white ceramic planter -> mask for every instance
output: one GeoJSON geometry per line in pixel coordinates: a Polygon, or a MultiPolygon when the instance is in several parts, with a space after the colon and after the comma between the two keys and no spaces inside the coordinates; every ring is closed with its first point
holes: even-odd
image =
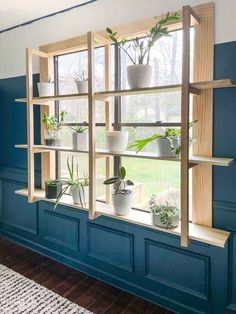
{"type": "Polygon", "coordinates": [[[106,133],[105,131],[106,143],[106,148],[111,152],[122,152],[126,150],[128,143],[128,132],[126,131],[107,131],[106,133]]]}
{"type": "MultiPolygon", "coordinates": [[[[161,222],[160,215],[155,213],[151,213],[152,220],[152,224],[157,226],[159,227],[166,228],[166,225],[161,222]]],[[[179,223],[179,215],[177,215],[173,217],[172,222],[172,226],[170,227],[178,227],[179,223]]]]}
{"type": "Polygon", "coordinates": [[[73,149],[77,150],[88,151],[88,134],[87,132],[79,133],[74,132],[73,134],[72,132],[73,149]]]}
{"type": "Polygon", "coordinates": [[[149,65],[140,64],[136,65],[131,65],[127,67],[127,76],[129,85],[131,89],[143,88],[148,87],[150,86],[152,71],[152,67],[149,65]]]}
{"type": "Polygon", "coordinates": [[[88,206],[89,196],[89,186],[84,186],[84,198],[83,195],[83,191],[82,193],[81,187],[72,187],[71,189],[71,193],[74,204],[77,204],[82,206],[83,205],[85,207],[87,204],[88,206]],[[79,195],[80,191],[81,190],[82,200],[83,204],[82,204],[81,203],[79,195]]]}
{"type": "Polygon", "coordinates": [[[172,150],[171,143],[170,139],[166,138],[158,138],[156,142],[157,142],[157,153],[158,157],[175,157],[175,156],[172,150]]]}
{"type": "Polygon", "coordinates": [[[123,194],[115,194],[115,191],[112,192],[112,197],[115,214],[120,216],[124,216],[128,215],[131,209],[132,203],[133,192],[132,191],[128,191],[131,193],[123,194]]]}
{"type": "Polygon", "coordinates": [[[75,81],[79,95],[81,93],[88,93],[88,81],[83,81],[75,80],[75,81]]]}
{"type": "Polygon", "coordinates": [[[44,82],[40,82],[36,85],[38,85],[38,92],[40,97],[54,96],[54,83],[44,82]]]}

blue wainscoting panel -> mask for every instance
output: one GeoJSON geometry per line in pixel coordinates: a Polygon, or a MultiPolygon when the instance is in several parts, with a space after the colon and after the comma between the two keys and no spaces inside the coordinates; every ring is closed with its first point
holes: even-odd
{"type": "Polygon", "coordinates": [[[209,293],[209,274],[210,276],[209,267],[209,257],[193,253],[157,242],[147,240],[145,241],[146,253],[146,278],[150,279],[157,282],[184,292],[207,300],[209,293]]]}
{"type": "Polygon", "coordinates": [[[236,259],[236,232],[233,232],[232,235],[230,245],[230,252],[229,271],[229,282],[228,301],[228,307],[229,313],[235,313],[236,311],[236,263],[234,262],[236,259]]]}
{"type": "Polygon", "coordinates": [[[29,204],[26,197],[22,197],[15,194],[15,190],[21,189],[25,187],[23,185],[6,181],[2,181],[2,221],[9,225],[28,232],[35,234],[37,233],[37,203],[29,204]]]}
{"type": "Polygon", "coordinates": [[[122,269],[127,270],[131,272],[133,271],[133,235],[110,228],[105,227],[92,223],[88,223],[88,255],[101,261],[105,262],[122,269]]]}
{"type": "Polygon", "coordinates": [[[58,247],[56,248],[62,249],[65,253],[64,249],[73,251],[78,252],[79,250],[79,234],[80,230],[79,225],[79,219],[64,215],[54,210],[52,205],[45,202],[39,202],[39,233],[42,238],[48,242],[48,245],[53,248],[58,247]]]}

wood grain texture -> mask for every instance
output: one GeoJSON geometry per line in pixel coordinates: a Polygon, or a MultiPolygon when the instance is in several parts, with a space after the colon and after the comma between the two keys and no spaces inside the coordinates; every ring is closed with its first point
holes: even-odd
{"type": "Polygon", "coordinates": [[[0,236],[0,263],[6,266],[26,277],[64,297],[77,304],[97,314],[120,314],[124,313],[135,314],[170,314],[172,313],[156,305],[107,284],[68,267],[30,250],[20,246],[0,236]]]}
{"type": "MultiPolygon", "coordinates": [[[[196,83],[193,85],[201,90],[199,96],[193,98],[193,120],[197,120],[197,122],[193,128],[193,138],[197,140],[193,144],[193,155],[212,156],[213,104],[213,93],[212,89],[204,90],[212,85],[216,88],[225,84],[229,86],[232,82],[225,80],[215,83],[196,83]]],[[[200,24],[195,27],[195,45],[194,72],[193,82],[209,81],[213,80],[214,54],[214,4],[212,3],[208,5],[208,10],[200,13],[201,20],[200,24]]],[[[193,168],[192,183],[193,196],[192,199],[192,206],[193,210],[192,217],[192,222],[206,226],[212,226],[212,165],[199,165],[193,168]]]]}

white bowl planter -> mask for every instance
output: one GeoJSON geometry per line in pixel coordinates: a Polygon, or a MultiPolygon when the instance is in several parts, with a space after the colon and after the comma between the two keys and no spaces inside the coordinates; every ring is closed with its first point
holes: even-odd
{"type": "Polygon", "coordinates": [[[131,89],[143,88],[151,86],[150,85],[152,72],[152,68],[151,65],[139,64],[135,65],[131,65],[127,67],[127,76],[129,85],[131,89]]]}
{"type": "Polygon", "coordinates": [[[40,82],[37,84],[38,88],[39,97],[55,96],[54,95],[54,83],[44,82],[40,82]]]}
{"type": "Polygon", "coordinates": [[[88,80],[86,81],[75,80],[75,81],[79,95],[81,93],[88,93],[88,80]]]}
{"type": "Polygon", "coordinates": [[[116,215],[123,216],[128,215],[131,209],[132,203],[133,192],[130,190],[126,190],[125,189],[126,193],[118,193],[116,194],[114,190],[112,193],[112,197],[114,209],[116,215]]]}
{"type": "Polygon", "coordinates": [[[88,151],[88,134],[87,132],[79,133],[74,132],[73,134],[72,132],[73,148],[73,149],[77,150],[88,151]]]}
{"type": "Polygon", "coordinates": [[[85,206],[88,204],[89,198],[89,186],[84,186],[84,196],[83,198],[83,193],[81,187],[79,186],[77,187],[72,187],[71,189],[71,193],[74,204],[78,204],[82,206],[82,205],[85,206]],[[81,197],[83,204],[81,204],[81,201],[79,196],[81,193],[81,197]]]}
{"type": "MultiPolygon", "coordinates": [[[[151,213],[152,223],[153,224],[159,227],[166,228],[166,225],[161,222],[161,219],[159,213],[151,213]]],[[[179,223],[179,214],[175,215],[177,216],[174,216],[171,222],[171,227],[178,227],[179,223]]]]}
{"type": "Polygon", "coordinates": [[[157,153],[158,157],[175,157],[175,156],[172,150],[171,143],[170,139],[166,138],[158,138],[157,141],[157,153]]]}
{"type": "Polygon", "coordinates": [[[108,131],[106,132],[105,133],[106,141],[106,145],[107,149],[111,152],[122,152],[126,150],[128,143],[128,132],[126,131],[108,131]]]}

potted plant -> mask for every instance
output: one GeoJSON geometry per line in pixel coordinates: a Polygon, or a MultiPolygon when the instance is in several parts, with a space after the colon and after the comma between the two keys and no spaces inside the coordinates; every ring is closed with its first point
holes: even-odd
{"type": "Polygon", "coordinates": [[[131,209],[132,201],[132,197],[133,191],[129,189],[127,189],[127,186],[132,186],[135,184],[130,180],[125,180],[126,174],[126,170],[124,167],[120,167],[119,175],[117,176],[112,177],[104,181],[104,184],[107,185],[114,184],[114,189],[112,193],[112,197],[115,214],[122,216],[128,215],[131,209]]]}
{"type": "Polygon", "coordinates": [[[46,128],[44,134],[44,142],[46,146],[60,146],[61,142],[61,135],[60,131],[63,124],[65,120],[65,117],[67,113],[64,111],[63,110],[60,114],[60,118],[59,122],[56,116],[52,116],[50,117],[47,113],[43,113],[43,117],[42,121],[46,128]]]}
{"type": "Polygon", "coordinates": [[[119,39],[116,32],[113,31],[109,28],[107,28],[107,33],[112,42],[118,45],[127,55],[132,63],[132,65],[127,66],[127,76],[129,85],[131,89],[149,87],[151,79],[152,69],[151,65],[149,65],[150,59],[150,52],[157,40],[165,36],[170,36],[170,31],[168,31],[168,27],[166,25],[171,21],[179,19],[179,15],[177,12],[172,14],[169,13],[155,24],[148,32],[146,37],[142,38],[136,38],[131,42],[128,43],[128,39],[126,38],[119,39]]]}
{"type": "Polygon", "coordinates": [[[71,156],[71,162],[69,156],[67,159],[67,166],[69,173],[69,178],[62,178],[61,181],[63,185],[63,187],[60,193],[57,198],[56,204],[55,204],[54,208],[55,210],[61,198],[64,194],[71,194],[74,204],[79,204],[83,208],[88,204],[89,192],[89,179],[87,175],[82,176],[84,177],[79,177],[78,163],[74,164],[74,156],[71,156]]]}
{"type": "Polygon", "coordinates": [[[167,229],[172,227],[178,227],[179,223],[179,209],[175,206],[171,205],[167,202],[164,204],[157,204],[156,199],[156,195],[152,195],[149,201],[149,208],[151,213],[152,221],[153,224],[159,227],[162,227],[167,229]]]}
{"type": "Polygon", "coordinates": [[[127,131],[107,131],[105,132],[106,146],[107,150],[111,152],[122,152],[126,150],[128,143],[128,137],[129,135],[127,131]]]}
{"type": "Polygon", "coordinates": [[[45,182],[45,194],[46,198],[51,199],[57,199],[58,195],[61,193],[62,187],[62,182],[59,180],[53,180],[51,179],[45,182]]]}
{"type": "Polygon", "coordinates": [[[88,138],[87,127],[85,127],[86,122],[82,122],[84,123],[80,126],[78,125],[75,127],[71,127],[69,128],[73,131],[72,135],[73,149],[75,150],[88,151],[88,138]]]}
{"type": "Polygon", "coordinates": [[[54,95],[54,81],[50,78],[47,80],[43,80],[42,82],[38,82],[37,84],[38,88],[39,97],[43,97],[52,96],[54,95]]]}
{"type": "Polygon", "coordinates": [[[88,78],[86,74],[85,75],[85,71],[83,71],[81,75],[79,75],[76,73],[75,72],[76,76],[74,79],[75,83],[76,83],[77,89],[79,94],[84,93],[88,93],[88,78]]]}
{"type": "MultiPolygon", "coordinates": [[[[181,128],[168,128],[165,133],[164,135],[156,134],[155,134],[151,137],[144,139],[140,139],[136,140],[134,144],[130,145],[129,148],[136,148],[136,154],[140,151],[149,143],[156,140],[157,142],[157,153],[158,157],[179,157],[181,150],[181,128]]],[[[194,121],[193,121],[189,124],[189,128],[190,128],[194,125],[193,124],[197,122],[197,120],[194,121]]],[[[192,142],[192,138],[190,138],[190,143],[192,142]]]]}

